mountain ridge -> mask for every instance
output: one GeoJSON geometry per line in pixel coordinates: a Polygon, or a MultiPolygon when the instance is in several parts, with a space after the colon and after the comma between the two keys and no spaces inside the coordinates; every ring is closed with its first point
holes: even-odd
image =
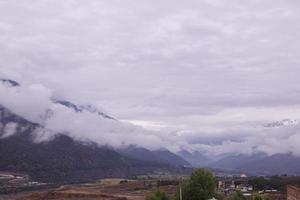
{"type": "Polygon", "coordinates": [[[147,149],[142,147],[138,147],[135,145],[128,145],[130,146],[124,148],[118,149],[118,152],[123,155],[140,160],[155,162],[159,163],[159,162],[171,165],[178,166],[192,166],[187,161],[178,155],[173,153],[166,149],[150,150],[147,149]]]}
{"type": "Polygon", "coordinates": [[[300,157],[295,156],[289,153],[283,154],[279,154],[269,155],[262,153],[256,153],[258,154],[249,155],[241,154],[228,156],[217,161],[210,163],[208,167],[220,169],[229,170],[242,171],[259,175],[278,175],[282,174],[295,175],[300,175],[300,157]]]}

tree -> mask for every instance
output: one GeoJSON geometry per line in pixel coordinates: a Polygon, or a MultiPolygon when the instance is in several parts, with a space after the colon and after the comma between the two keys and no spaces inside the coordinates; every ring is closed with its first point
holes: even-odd
{"type": "Polygon", "coordinates": [[[263,200],[263,197],[260,195],[256,193],[253,195],[253,200],[263,200]]]}
{"type": "Polygon", "coordinates": [[[271,197],[267,196],[265,196],[264,195],[263,200],[272,200],[271,197]]]}
{"type": "Polygon", "coordinates": [[[225,198],[223,194],[221,193],[215,193],[214,196],[215,199],[220,200],[224,200],[225,198]]]}
{"type": "Polygon", "coordinates": [[[257,193],[253,195],[253,200],[271,200],[270,197],[263,195],[257,194],[257,193]]]}
{"type": "Polygon", "coordinates": [[[228,199],[229,200],[247,200],[247,199],[243,194],[241,191],[237,191],[233,193],[228,199]]]}
{"type": "MultiPolygon", "coordinates": [[[[182,192],[183,200],[207,200],[213,198],[215,194],[215,182],[212,173],[206,170],[202,169],[199,169],[194,172],[193,173],[188,181],[182,185],[182,192]]],[[[176,199],[179,199],[179,195],[177,192],[176,199]]]]}
{"type": "Polygon", "coordinates": [[[160,191],[161,190],[158,190],[154,193],[156,194],[151,195],[147,197],[146,196],[146,200],[170,200],[170,199],[165,193],[160,191]]]}

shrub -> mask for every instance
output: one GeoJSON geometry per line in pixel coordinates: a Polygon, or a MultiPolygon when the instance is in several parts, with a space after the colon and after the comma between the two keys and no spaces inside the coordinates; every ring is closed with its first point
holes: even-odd
{"type": "Polygon", "coordinates": [[[158,190],[154,193],[156,194],[151,195],[147,197],[146,196],[146,200],[170,200],[170,199],[165,193],[160,191],[161,190],[158,190]]]}

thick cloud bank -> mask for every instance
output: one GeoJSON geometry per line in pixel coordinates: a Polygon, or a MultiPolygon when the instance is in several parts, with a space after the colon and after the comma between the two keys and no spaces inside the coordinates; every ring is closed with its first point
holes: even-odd
{"type": "MultiPolygon", "coordinates": [[[[36,130],[37,136],[37,141],[46,140],[51,139],[54,134],[61,133],[67,134],[75,138],[82,140],[89,140],[97,143],[101,145],[110,145],[115,147],[119,147],[134,144],[143,146],[149,148],[161,148],[164,146],[169,146],[168,141],[164,141],[153,132],[149,131],[137,126],[128,123],[120,122],[116,120],[109,119],[84,109],[82,112],[77,112],[73,109],[60,104],[54,103],[51,90],[41,85],[32,85],[26,86],[10,87],[5,84],[0,84],[0,104],[15,113],[32,122],[40,124],[43,128],[36,130]]],[[[9,123],[4,130],[4,137],[8,137],[14,133],[16,124],[9,123]]]]}
{"type": "MultiPolygon", "coordinates": [[[[210,155],[233,154],[250,154],[263,152],[270,155],[280,153],[292,153],[297,156],[300,156],[300,149],[298,141],[300,141],[300,124],[292,124],[291,126],[273,127],[266,127],[262,126],[246,130],[238,129],[245,134],[227,138],[219,138],[219,143],[211,143],[208,141],[204,143],[207,139],[214,139],[206,137],[201,138],[191,135],[188,138],[186,134],[182,135],[175,133],[164,133],[157,131],[150,131],[138,126],[103,117],[95,113],[87,111],[77,112],[73,109],[60,104],[54,103],[51,90],[41,85],[35,84],[35,85],[11,87],[6,84],[0,83],[0,105],[5,106],[15,113],[33,122],[41,124],[43,128],[36,130],[37,136],[37,142],[51,139],[54,134],[61,133],[67,134],[77,139],[85,141],[86,140],[95,142],[101,145],[109,145],[115,147],[121,147],[133,144],[152,149],[163,148],[167,148],[173,151],[178,151],[181,149],[192,151],[198,151],[210,155]]],[[[16,129],[17,124],[9,123],[4,128],[4,135],[1,137],[8,137],[13,134],[16,129]]]]}

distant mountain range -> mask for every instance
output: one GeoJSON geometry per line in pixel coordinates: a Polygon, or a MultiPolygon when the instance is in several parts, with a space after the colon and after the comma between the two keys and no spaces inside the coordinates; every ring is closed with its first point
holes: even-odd
{"type": "Polygon", "coordinates": [[[279,175],[283,174],[292,175],[300,175],[300,157],[295,156],[289,153],[285,154],[281,154],[269,155],[263,153],[259,153],[251,155],[242,154],[232,155],[223,155],[218,158],[211,158],[205,155],[198,152],[191,153],[184,151],[177,153],[195,167],[202,167],[227,171],[238,172],[244,172],[256,175],[279,175]]]}
{"type": "Polygon", "coordinates": [[[195,167],[206,167],[210,165],[213,161],[214,160],[207,156],[197,151],[193,152],[189,152],[185,150],[182,150],[177,153],[179,155],[190,163],[195,167]]]}
{"type": "Polygon", "coordinates": [[[241,171],[261,175],[275,175],[277,174],[300,175],[300,157],[293,156],[292,154],[277,154],[270,156],[265,154],[261,154],[247,155],[241,154],[239,155],[234,155],[226,157],[215,162],[209,164],[209,167],[219,169],[230,170],[241,171]]]}
{"type": "MultiPolygon", "coordinates": [[[[190,152],[183,150],[177,153],[195,167],[204,167],[229,171],[241,171],[261,175],[270,175],[281,174],[296,175],[300,175],[300,157],[295,156],[290,153],[282,154],[268,155],[264,153],[257,153],[252,155],[238,154],[221,155],[217,157],[212,158],[204,154],[197,151],[193,152],[190,152]]],[[[300,124],[300,120],[294,119],[283,119],[283,120],[271,122],[266,124],[262,126],[269,129],[276,129],[284,127],[291,127],[300,124]]]]}

